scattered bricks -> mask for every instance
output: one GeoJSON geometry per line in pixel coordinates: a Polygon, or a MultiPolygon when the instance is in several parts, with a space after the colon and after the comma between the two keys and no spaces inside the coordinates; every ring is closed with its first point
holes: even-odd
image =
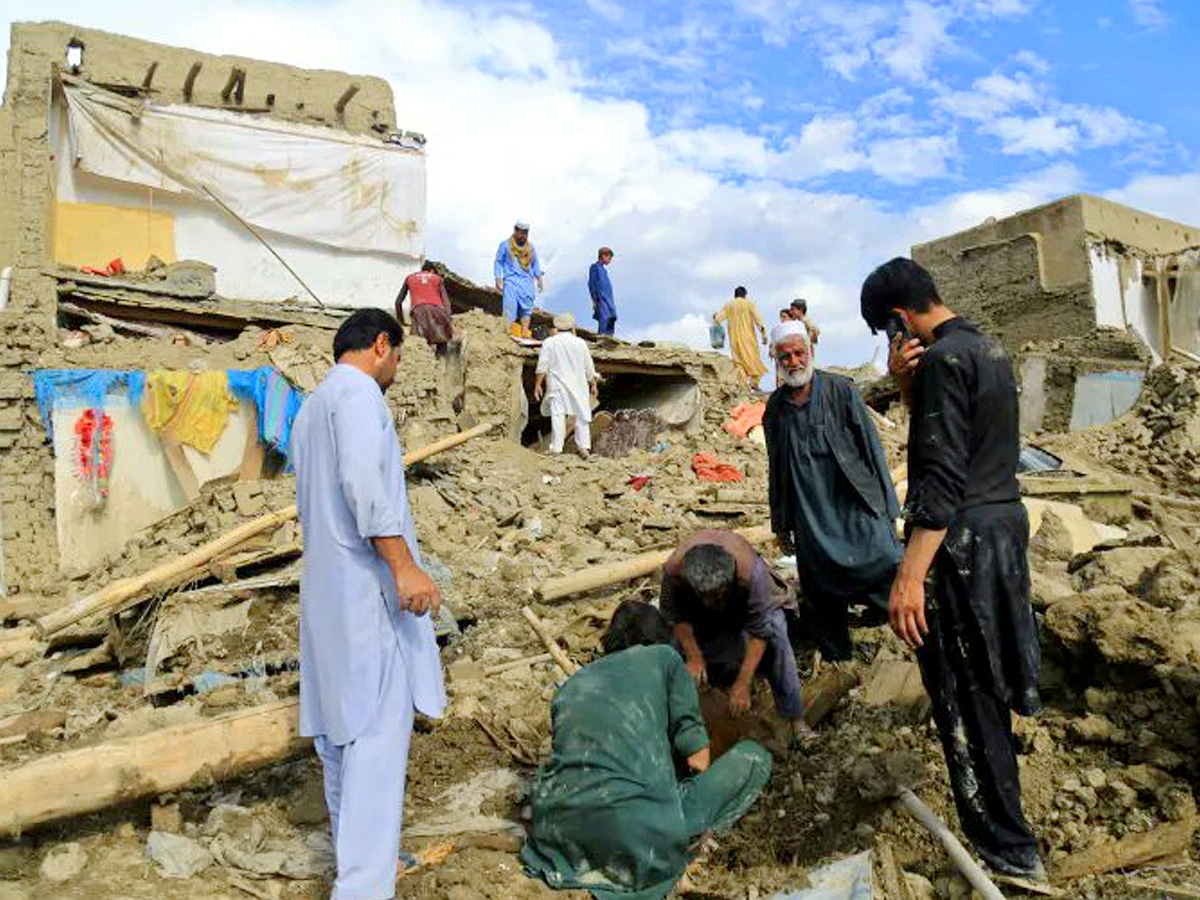
{"type": "Polygon", "coordinates": [[[243,516],[249,518],[256,516],[265,511],[266,503],[259,487],[243,482],[233,484],[233,496],[238,513],[243,516]]]}
{"type": "Polygon", "coordinates": [[[183,832],[183,817],[178,803],[172,803],[160,804],[156,803],[151,805],[151,831],[178,834],[183,832]]]}

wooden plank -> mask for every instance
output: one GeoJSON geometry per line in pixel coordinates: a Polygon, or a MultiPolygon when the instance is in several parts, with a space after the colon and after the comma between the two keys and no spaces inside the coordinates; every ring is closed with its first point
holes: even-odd
{"type": "Polygon", "coordinates": [[[64,726],[66,722],[67,711],[58,709],[46,709],[26,712],[0,718],[0,739],[12,738],[17,736],[24,737],[33,732],[46,731],[64,726]]]}
{"type": "MultiPolygon", "coordinates": [[[[40,618],[36,623],[37,633],[45,638],[81,620],[100,615],[111,615],[129,608],[149,596],[191,580],[214,560],[240,546],[257,535],[270,531],[296,518],[297,509],[294,504],[243,523],[221,536],[176,559],[138,575],[121,579],[40,618]]],[[[404,464],[408,466],[436,454],[460,445],[493,429],[497,423],[488,422],[413,451],[404,456],[404,464]]],[[[7,645],[0,642],[0,660],[8,658],[7,645]]],[[[23,642],[19,647],[22,652],[29,648],[23,642]]]]}
{"type": "Polygon", "coordinates": [[[1119,840],[1092,846],[1055,863],[1051,874],[1057,880],[1069,880],[1142,865],[1188,850],[1197,827],[1197,818],[1189,818],[1179,822],[1169,823],[1127,836],[1119,840]]]}
{"type": "Polygon", "coordinates": [[[249,425],[245,447],[239,469],[238,480],[249,481],[254,481],[262,478],[263,468],[266,456],[266,451],[259,438],[258,414],[254,404],[246,404],[249,411],[249,425]]]}
{"type": "Polygon", "coordinates": [[[0,771],[0,834],[14,835],[37,824],[91,812],[134,799],[180,790],[190,785],[213,782],[296,755],[310,743],[298,736],[298,700],[289,699],[127,738],[46,756],[18,767],[0,771]]]}
{"type": "MultiPolygon", "coordinates": [[[[598,566],[546,580],[537,590],[539,600],[548,601],[621,583],[652,573],[663,565],[673,553],[673,548],[636,556],[617,563],[598,566]]],[[[774,537],[770,525],[760,525],[735,531],[752,543],[762,543],[774,537]]]]}
{"type": "Polygon", "coordinates": [[[198,480],[190,464],[187,460],[180,443],[172,438],[160,435],[160,441],[169,465],[176,478],[187,501],[192,502],[200,496],[200,488],[198,480]]]}

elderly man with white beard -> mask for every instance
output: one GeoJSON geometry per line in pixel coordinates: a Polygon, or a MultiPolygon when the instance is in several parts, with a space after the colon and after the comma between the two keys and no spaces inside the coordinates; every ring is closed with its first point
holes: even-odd
{"type": "Polygon", "coordinates": [[[819,649],[826,660],[838,661],[850,658],[849,606],[864,603],[868,608],[867,622],[886,623],[889,592],[903,551],[894,525],[899,508],[880,441],[863,400],[848,377],[815,370],[808,333],[802,321],[781,322],[771,334],[772,351],[780,369],[781,385],[768,400],[764,420],[769,462],[769,498],[773,531],[783,546],[795,552],[802,591],[810,606],[819,649]]]}

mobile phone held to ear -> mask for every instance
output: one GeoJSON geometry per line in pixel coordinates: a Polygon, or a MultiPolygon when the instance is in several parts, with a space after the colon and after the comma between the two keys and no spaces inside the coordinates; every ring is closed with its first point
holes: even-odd
{"type": "Polygon", "coordinates": [[[889,344],[894,346],[899,343],[903,344],[910,340],[911,336],[903,320],[899,314],[893,313],[884,321],[884,330],[887,336],[889,344]]]}

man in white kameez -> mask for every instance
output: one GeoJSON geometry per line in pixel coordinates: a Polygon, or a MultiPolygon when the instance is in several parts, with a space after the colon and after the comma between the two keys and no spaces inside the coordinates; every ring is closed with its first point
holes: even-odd
{"type": "Polygon", "coordinates": [[[413,519],[407,500],[401,448],[383,393],[395,378],[403,333],[397,320],[380,309],[357,310],[340,327],[333,342],[336,365],[302,407],[293,429],[292,450],[297,476],[297,501],[304,542],[304,568],[301,583],[300,642],[301,663],[300,734],[313,737],[322,765],[337,866],[333,900],[387,900],[395,895],[405,777],[414,711],[438,717],[446,703],[433,622],[441,602],[435,585],[422,568],[413,519]]]}
{"type": "Polygon", "coordinates": [[[545,340],[540,349],[535,375],[534,398],[541,401],[541,412],[551,418],[550,454],[562,454],[565,444],[567,416],[575,416],[574,434],[577,450],[583,458],[590,456],[593,401],[598,397],[598,378],[587,343],[574,333],[575,323],[573,315],[566,313],[554,317],[555,333],[545,340]]]}

